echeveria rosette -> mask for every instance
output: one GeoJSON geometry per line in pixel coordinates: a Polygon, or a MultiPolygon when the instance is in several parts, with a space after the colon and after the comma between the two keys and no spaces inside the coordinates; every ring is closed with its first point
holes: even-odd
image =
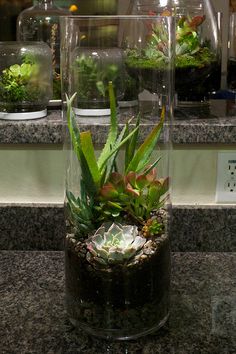
{"type": "Polygon", "coordinates": [[[95,234],[88,239],[86,243],[88,251],[87,254],[87,259],[91,264],[95,263],[101,266],[108,266],[116,264],[123,264],[127,262],[139,254],[144,245],[146,241],[145,237],[140,236],[138,230],[137,226],[133,225],[122,225],[114,222],[111,226],[104,224],[97,230],[95,234]]]}

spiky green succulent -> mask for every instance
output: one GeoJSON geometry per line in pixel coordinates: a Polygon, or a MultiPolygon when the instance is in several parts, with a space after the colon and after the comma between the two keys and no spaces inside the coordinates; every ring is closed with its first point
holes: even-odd
{"type": "Polygon", "coordinates": [[[138,230],[137,226],[131,225],[122,225],[114,222],[111,226],[104,224],[98,229],[94,235],[90,237],[86,243],[88,251],[87,254],[87,260],[91,263],[97,263],[102,266],[106,266],[114,264],[118,264],[126,262],[138,255],[140,251],[144,245],[146,241],[145,237],[140,236],[138,230]]]}
{"type": "Polygon", "coordinates": [[[164,122],[165,114],[165,109],[163,108],[160,120],[145,139],[143,143],[138,146],[139,131],[140,121],[138,116],[136,123],[132,128],[129,121],[119,133],[114,93],[112,83],[109,83],[110,102],[111,112],[111,120],[110,129],[105,146],[98,158],[96,157],[91,135],[91,131],[80,132],[79,127],[76,123],[74,114],[72,108],[73,97],[67,100],[68,110],[67,109],[68,126],[74,150],[80,163],[81,173],[80,196],[76,198],[72,192],[67,189],[67,206],[68,218],[73,228],[73,232],[77,238],[82,237],[86,237],[100,227],[104,221],[119,222],[121,217],[129,216],[130,223],[138,223],[144,224],[145,220],[149,218],[151,213],[156,211],[163,206],[161,197],[167,190],[167,183],[154,178],[155,168],[160,159],[159,155],[156,160],[152,160],[152,154],[159,139],[164,122]],[[117,169],[117,162],[118,154],[123,146],[125,149],[125,160],[121,172],[116,173],[117,169]],[[119,200],[114,199],[109,193],[109,187],[112,183],[112,188],[111,193],[119,193],[119,200]],[[130,199],[133,204],[129,206],[130,199]],[[133,194],[139,194],[138,198],[133,194]]]}

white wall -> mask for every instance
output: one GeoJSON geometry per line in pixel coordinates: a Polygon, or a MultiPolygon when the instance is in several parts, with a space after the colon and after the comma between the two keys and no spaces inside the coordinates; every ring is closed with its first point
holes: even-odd
{"type": "MultiPolygon", "coordinates": [[[[17,148],[13,146],[10,147],[0,148],[0,166],[3,166],[0,171],[0,203],[63,203],[64,195],[64,177],[65,173],[64,154],[60,146],[51,148],[49,146],[39,147],[25,145],[17,148]]],[[[222,146],[208,146],[206,145],[184,146],[177,145],[173,151],[173,200],[174,204],[210,204],[214,203],[216,182],[216,174],[217,152],[226,149],[222,146]]],[[[231,150],[234,148],[229,146],[227,149],[231,150]]]]}

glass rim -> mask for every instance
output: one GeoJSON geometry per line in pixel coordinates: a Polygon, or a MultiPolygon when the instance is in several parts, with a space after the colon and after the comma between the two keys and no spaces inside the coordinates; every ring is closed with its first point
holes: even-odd
{"type": "Polygon", "coordinates": [[[61,18],[60,19],[67,19],[80,20],[85,19],[83,20],[94,19],[119,19],[129,20],[138,19],[144,20],[157,19],[165,19],[169,21],[173,21],[175,20],[175,16],[171,16],[153,15],[68,15],[63,15],[59,17],[61,18]]]}
{"type": "Polygon", "coordinates": [[[45,46],[44,45],[48,46],[46,42],[42,41],[29,41],[18,40],[14,41],[0,41],[0,45],[17,45],[15,46],[20,45],[33,45],[31,46],[37,45],[41,45],[45,46]]]}

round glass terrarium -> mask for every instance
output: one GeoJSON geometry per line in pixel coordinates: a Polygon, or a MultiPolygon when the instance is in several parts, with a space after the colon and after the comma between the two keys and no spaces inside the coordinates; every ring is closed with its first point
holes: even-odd
{"type": "Polygon", "coordinates": [[[57,105],[61,103],[61,91],[60,68],[60,35],[59,20],[60,16],[70,15],[71,14],[68,10],[60,8],[55,5],[53,0],[38,0],[35,5],[21,12],[17,20],[17,39],[24,41],[42,41],[48,44],[51,49],[52,55],[53,77],[53,96],[50,101],[50,105],[57,105]]]}
{"type": "Polygon", "coordinates": [[[172,75],[172,55],[173,31],[167,33],[168,29],[172,26],[174,21],[171,17],[161,18],[146,16],[130,16],[130,24],[125,16],[114,17],[100,16],[74,16],[72,17],[61,17],[61,23],[62,41],[61,46],[62,50],[61,63],[63,91],[71,96],[76,93],[73,105],[76,114],[89,117],[96,116],[109,116],[110,112],[109,104],[108,85],[110,80],[113,84],[117,106],[130,107],[137,104],[140,94],[145,90],[151,92],[153,96],[151,101],[147,99],[144,111],[150,116],[154,116],[158,113],[161,103],[168,95],[166,83],[172,75]],[[155,31],[161,30],[166,39],[164,53],[158,52],[157,56],[152,56],[155,37],[155,31]]]}
{"type": "MultiPolygon", "coordinates": [[[[143,336],[160,328],[167,321],[169,313],[170,267],[170,250],[168,228],[168,223],[170,212],[169,185],[169,133],[172,99],[172,76],[173,56],[171,42],[174,27],[173,18],[155,16],[151,19],[147,16],[108,16],[87,18],[62,18],[61,28],[63,35],[62,55],[63,61],[63,85],[67,108],[64,113],[68,128],[65,147],[68,154],[65,207],[67,223],[67,232],[65,242],[65,280],[67,313],[73,325],[78,326],[90,334],[108,339],[126,340],[143,336]],[[162,65],[163,73],[158,75],[158,82],[155,91],[160,97],[155,117],[150,125],[142,123],[143,116],[140,111],[132,120],[123,120],[123,124],[118,123],[117,106],[118,93],[116,80],[99,83],[108,93],[111,113],[108,122],[104,125],[82,120],[76,116],[74,106],[79,105],[80,85],[77,86],[76,97],[70,86],[70,76],[77,82],[80,78],[74,75],[74,60],[92,57],[93,52],[96,58],[97,50],[92,51],[90,47],[92,41],[83,33],[89,24],[98,31],[87,31],[95,36],[103,32],[103,41],[107,46],[105,53],[112,56],[117,52],[123,60],[123,66],[127,66],[127,58],[131,51],[135,51],[138,43],[145,49],[144,41],[138,42],[143,29],[150,30],[150,26],[162,26],[166,33],[166,55],[162,65]],[[104,33],[99,26],[103,29],[112,24],[117,26],[113,33],[104,33]],[[78,46],[78,38],[89,41],[87,46],[78,46]],[[77,42],[70,51],[73,41],[77,42]]],[[[102,69],[109,69],[111,61],[104,59],[102,69]]],[[[96,90],[99,80],[92,80],[93,90],[96,90]]],[[[92,38],[97,44],[98,38],[92,38]]],[[[117,59],[113,58],[114,66],[117,59]]],[[[132,77],[136,70],[132,70],[132,77]]]]}
{"type": "MultiPolygon", "coordinates": [[[[161,14],[165,16],[176,16],[176,49],[175,72],[175,89],[177,96],[179,106],[195,106],[207,104],[211,92],[218,90],[220,88],[221,68],[220,43],[219,32],[216,15],[212,6],[211,0],[135,0],[133,8],[133,13],[154,15],[155,14],[161,14]]],[[[157,50],[162,51],[162,45],[163,39],[161,33],[156,33],[159,42],[157,50]]]]}
{"type": "Polygon", "coordinates": [[[52,61],[50,48],[45,43],[39,42],[0,42],[0,119],[36,119],[47,115],[47,106],[52,93],[52,61]]]}
{"type": "Polygon", "coordinates": [[[123,52],[118,48],[103,48],[94,46],[89,48],[81,46],[80,47],[76,47],[72,54],[72,69],[70,87],[70,92],[77,92],[75,99],[74,111],[79,116],[110,116],[110,109],[108,89],[108,85],[109,81],[112,81],[115,89],[117,99],[122,98],[124,93],[123,92],[123,52]]]}

